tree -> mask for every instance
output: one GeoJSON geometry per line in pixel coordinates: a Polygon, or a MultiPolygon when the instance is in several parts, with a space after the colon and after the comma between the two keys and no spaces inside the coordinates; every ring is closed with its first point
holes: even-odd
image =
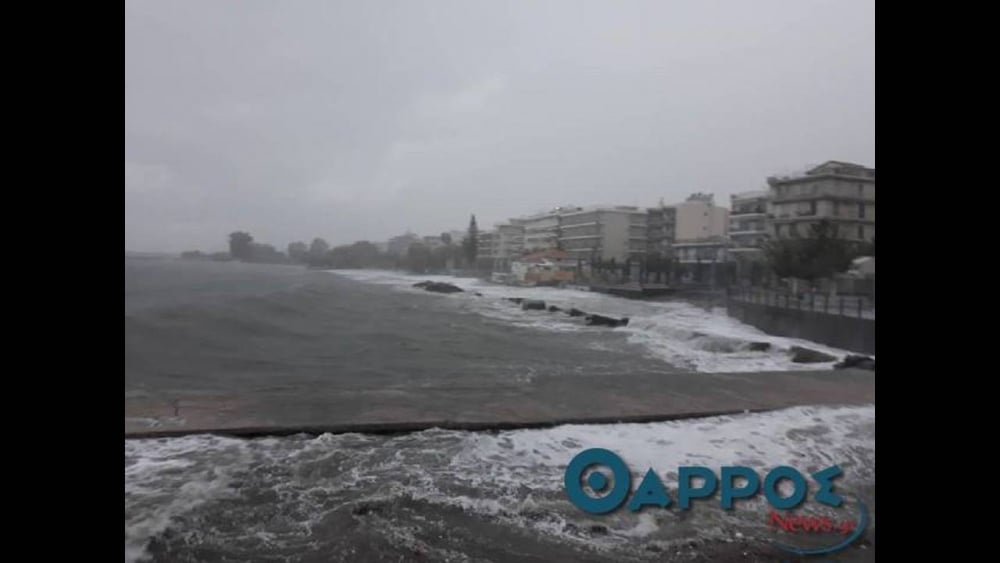
{"type": "Polygon", "coordinates": [[[253,256],[253,237],[247,232],[238,231],[229,234],[229,246],[231,256],[235,259],[246,261],[252,260],[253,256]]]}
{"type": "Polygon", "coordinates": [[[379,267],[388,265],[388,258],[379,251],[373,243],[366,241],[359,241],[350,245],[335,247],[327,253],[326,261],[332,268],[362,268],[379,267]]]}
{"type": "Polygon", "coordinates": [[[407,268],[414,273],[424,273],[428,270],[432,258],[430,249],[425,245],[421,243],[412,243],[408,249],[406,261],[407,268]]]}
{"type": "Polygon", "coordinates": [[[804,279],[810,282],[847,270],[854,255],[851,243],[836,236],[836,226],[826,219],[810,226],[809,232],[805,238],[782,239],[771,241],[765,248],[765,255],[771,267],[779,277],[804,279]]]}
{"type": "Polygon", "coordinates": [[[309,262],[312,264],[320,264],[324,261],[329,250],[329,244],[324,239],[316,237],[318,238],[314,238],[309,248],[309,262]]]}
{"type": "Polygon", "coordinates": [[[286,256],[271,245],[258,243],[253,243],[251,246],[251,258],[253,262],[264,263],[283,263],[287,262],[286,256]]]}
{"type": "Polygon", "coordinates": [[[451,245],[453,242],[451,234],[447,232],[443,232],[441,235],[441,239],[444,245],[451,245]]]}
{"type": "Polygon", "coordinates": [[[467,264],[475,267],[478,250],[478,229],[474,213],[471,217],[466,237],[463,241],[464,253],[467,264]]]}
{"type": "Polygon", "coordinates": [[[287,254],[290,259],[297,262],[306,262],[308,251],[308,247],[304,242],[296,241],[287,245],[287,254]]]}

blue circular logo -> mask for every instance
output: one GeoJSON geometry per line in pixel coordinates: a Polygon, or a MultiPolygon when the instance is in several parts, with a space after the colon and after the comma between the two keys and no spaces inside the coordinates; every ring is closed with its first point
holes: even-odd
{"type": "MultiPolygon", "coordinates": [[[[623,504],[627,498],[631,487],[631,474],[623,460],[613,452],[602,448],[592,448],[584,451],[575,456],[567,467],[564,477],[565,490],[571,502],[580,509],[590,514],[605,514],[613,511],[623,504]],[[581,481],[586,470],[595,465],[603,465],[611,470],[614,483],[611,491],[603,497],[592,497],[584,491],[581,481]]],[[[603,492],[608,486],[608,478],[603,472],[594,471],[587,478],[587,485],[596,492],[603,492]]]]}

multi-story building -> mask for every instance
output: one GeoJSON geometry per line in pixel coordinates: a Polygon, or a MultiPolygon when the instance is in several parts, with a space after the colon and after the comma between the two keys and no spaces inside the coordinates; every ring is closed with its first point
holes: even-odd
{"type": "Polygon", "coordinates": [[[732,258],[742,257],[749,258],[761,258],[764,246],[768,238],[770,229],[767,218],[767,214],[769,202],[769,191],[763,190],[746,192],[731,195],[728,235],[730,240],[729,253],[732,258]]]}
{"type": "Polygon", "coordinates": [[[508,272],[512,262],[521,256],[524,251],[524,228],[519,219],[512,219],[510,222],[496,225],[494,243],[494,257],[493,272],[508,272]]]}
{"type": "Polygon", "coordinates": [[[406,256],[410,246],[415,243],[422,242],[421,238],[412,232],[406,232],[408,233],[391,238],[387,243],[387,254],[395,256],[406,256]]]}
{"type": "Polygon", "coordinates": [[[505,223],[496,225],[496,231],[497,235],[496,244],[496,255],[501,258],[511,258],[520,256],[524,250],[524,226],[516,219],[512,219],[509,223],[505,223]]]}
{"type": "Polygon", "coordinates": [[[441,235],[422,236],[422,241],[425,246],[432,250],[444,246],[446,244],[441,235]]]}
{"type": "Polygon", "coordinates": [[[676,221],[675,238],[673,246],[675,256],[678,262],[691,264],[724,262],[727,258],[726,253],[729,213],[727,209],[715,205],[713,195],[697,193],[690,196],[685,202],[675,205],[676,221]]]}
{"type": "Polygon", "coordinates": [[[496,255],[496,249],[497,235],[496,231],[482,231],[478,233],[477,260],[488,260],[492,261],[496,255]]]}
{"type": "Polygon", "coordinates": [[[518,219],[524,228],[523,241],[523,251],[528,252],[536,252],[549,249],[557,248],[559,233],[559,214],[565,208],[555,208],[555,209],[518,219]]]}
{"type": "Polygon", "coordinates": [[[810,228],[822,220],[827,220],[835,226],[838,237],[855,242],[871,242],[875,236],[875,169],[856,164],[836,161],[828,161],[800,175],[768,178],[771,198],[770,216],[776,237],[783,238],[809,235],[810,228]]]}
{"type": "Polygon", "coordinates": [[[636,207],[624,206],[603,206],[599,207],[564,209],[558,214],[559,222],[558,246],[569,254],[572,259],[588,261],[594,260],[624,262],[631,258],[643,256],[647,250],[647,212],[636,207]]]}
{"type": "Polygon", "coordinates": [[[673,256],[673,245],[675,240],[676,224],[676,207],[663,205],[662,200],[659,206],[647,209],[647,255],[656,257],[669,258],[673,256]]]}

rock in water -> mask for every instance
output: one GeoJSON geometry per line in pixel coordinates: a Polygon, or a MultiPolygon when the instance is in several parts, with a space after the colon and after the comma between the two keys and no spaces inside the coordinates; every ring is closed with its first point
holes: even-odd
{"type": "Polygon", "coordinates": [[[810,349],[797,346],[794,346],[789,349],[792,355],[792,362],[797,363],[823,363],[836,361],[836,357],[825,353],[810,349]]]}
{"type": "Polygon", "coordinates": [[[551,312],[557,312],[562,310],[559,307],[552,305],[548,307],[548,311],[551,312]]]}
{"type": "Polygon", "coordinates": [[[597,314],[586,315],[586,321],[588,325],[597,326],[606,326],[611,327],[626,326],[630,322],[628,318],[617,319],[597,314]]]}
{"type": "Polygon", "coordinates": [[[429,292],[446,293],[446,294],[450,293],[463,292],[462,289],[452,284],[441,282],[425,281],[414,284],[414,287],[419,287],[429,292]]]}
{"type": "Polygon", "coordinates": [[[580,310],[575,308],[571,308],[567,313],[569,316],[574,317],[585,316],[588,315],[584,312],[580,310]]]}
{"type": "Polygon", "coordinates": [[[767,342],[750,342],[747,346],[747,351],[767,351],[771,349],[771,344],[767,342]]]}
{"type": "Polygon", "coordinates": [[[848,355],[840,362],[834,365],[834,369],[855,368],[875,371],[875,359],[873,358],[861,355],[848,355]]]}
{"type": "Polygon", "coordinates": [[[523,300],[521,304],[523,310],[545,310],[546,306],[545,302],[540,300],[523,300]]]}

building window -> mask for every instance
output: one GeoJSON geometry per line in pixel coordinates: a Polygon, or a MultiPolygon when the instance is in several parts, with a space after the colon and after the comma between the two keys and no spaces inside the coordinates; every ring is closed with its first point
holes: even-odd
{"type": "Polygon", "coordinates": [[[865,218],[866,213],[865,204],[863,203],[859,203],[858,206],[858,217],[863,219],[864,218],[865,218]]]}
{"type": "Polygon", "coordinates": [[[863,241],[864,239],[864,226],[860,225],[857,228],[857,237],[858,239],[863,241]]]}
{"type": "Polygon", "coordinates": [[[859,183],[857,187],[858,187],[858,196],[863,198],[864,194],[864,185],[863,183],[859,183]]]}

